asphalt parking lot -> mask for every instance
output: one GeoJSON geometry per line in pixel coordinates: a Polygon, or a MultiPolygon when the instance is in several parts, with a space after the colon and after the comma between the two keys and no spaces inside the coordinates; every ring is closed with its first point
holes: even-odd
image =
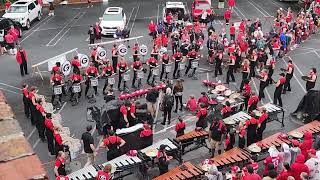
{"type": "MultiPolygon", "coordinates": [[[[79,52],[89,54],[87,33],[89,26],[95,23],[102,14],[106,7],[113,6],[118,6],[123,7],[129,19],[127,26],[131,31],[130,37],[145,36],[137,41],[141,44],[151,45],[147,27],[150,20],[157,22],[161,20],[162,5],[164,4],[165,0],[111,0],[107,3],[95,4],[93,8],[86,8],[86,5],[72,5],[56,7],[56,16],[52,17],[47,16],[47,10],[44,10],[44,16],[42,20],[33,24],[31,29],[23,32],[23,36],[20,40],[23,46],[27,51],[29,55],[29,70],[31,74],[31,65],[35,64],[54,56],[77,47],[79,52]]],[[[20,77],[19,68],[13,56],[0,56],[0,89],[6,92],[7,97],[26,136],[33,148],[35,152],[39,156],[51,179],[53,179],[53,157],[48,156],[47,144],[40,142],[36,130],[24,116],[20,88],[22,83],[25,82],[31,85],[36,85],[39,89],[39,93],[49,97],[51,91],[49,87],[49,73],[44,73],[45,79],[44,81],[38,76],[31,77],[30,75],[24,78],[20,77]]],[[[287,57],[277,62],[277,70],[275,74],[280,74],[280,67],[286,67],[286,62],[291,58],[296,66],[295,75],[291,82],[292,92],[282,96],[285,111],[285,128],[281,128],[277,122],[269,123],[265,134],[268,135],[280,131],[286,132],[300,125],[299,122],[291,118],[289,114],[295,110],[298,104],[305,93],[305,83],[300,76],[307,74],[311,67],[320,67],[320,46],[319,35],[312,35],[303,45],[291,52],[287,57]]],[[[290,5],[295,12],[300,8],[293,4],[279,2],[275,0],[266,1],[260,0],[250,0],[246,1],[237,1],[234,15],[232,16],[233,22],[235,22],[245,18],[252,19],[258,18],[265,22],[263,28],[267,29],[270,25],[268,16],[274,15],[277,9],[281,7],[286,10],[290,5]]],[[[80,138],[87,124],[91,124],[86,119],[86,109],[90,104],[82,96],[81,103],[77,106],[73,106],[67,100],[60,112],[62,116],[64,125],[70,128],[71,134],[75,137],[80,138]]],[[[201,85],[201,81],[205,79],[214,80],[211,67],[204,60],[200,62],[201,71],[198,73],[199,80],[197,81],[185,78],[185,94],[183,98],[185,102],[189,94],[199,95],[201,91],[207,91],[207,88],[201,85]]],[[[176,135],[173,129],[175,122],[171,122],[171,126],[164,126],[157,124],[155,130],[155,141],[167,137],[172,137],[176,135]]],[[[183,160],[189,160],[196,163],[209,156],[207,149],[200,149],[185,156],[183,160]]],[[[273,97],[274,87],[268,86],[266,92],[266,97],[262,103],[272,102],[273,97]]],[[[187,112],[179,112],[179,114],[188,119],[189,129],[193,129],[194,125],[194,119],[187,112]]],[[[240,84],[241,75],[237,74],[235,84],[230,84],[231,89],[239,88],[240,84]]],[[[218,18],[214,22],[214,26],[219,31],[222,27],[221,22],[223,22],[223,18],[218,18]]],[[[97,159],[99,164],[106,161],[105,152],[102,150],[97,159]]],[[[252,83],[254,90],[258,91],[259,82],[255,79],[252,83]]],[[[103,139],[95,131],[94,134],[96,144],[103,139]]],[[[82,156],[74,160],[84,164],[86,159],[82,156]]],[[[187,8],[190,9],[192,1],[186,0],[187,8]]],[[[103,42],[113,40],[112,38],[103,38],[103,42]]],[[[151,176],[158,174],[155,170],[151,170],[151,176]]],[[[109,55],[111,46],[105,46],[109,55]]],[[[98,100],[97,105],[102,106],[102,100],[98,100]]],[[[225,74],[218,79],[225,81],[225,74]]],[[[40,67],[41,70],[46,70],[46,65],[40,67]]],[[[140,179],[133,175],[129,179],[140,179]]],[[[315,87],[319,90],[319,82],[315,87]]],[[[101,94],[102,88],[100,85],[99,93],[101,94]]],[[[206,50],[203,50],[204,55],[206,56],[206,50]]],[[[178,115],[174,113],[174,118],[178,115]]],[[[161,116],[158,121],[161,122],[161,116]]]]}

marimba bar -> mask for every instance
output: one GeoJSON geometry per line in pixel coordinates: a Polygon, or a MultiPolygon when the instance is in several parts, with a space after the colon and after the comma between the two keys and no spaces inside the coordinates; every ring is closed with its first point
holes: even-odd
{"type": "Polygon", "coordinates": [[[284,143],[289,144],[291,143],[290,140],[283,138],[279,138],[281,135],[280,131],[279,133],[274,134],[256,143],[257,144],[261,147],[262,150],[266,150],[270,148],[271,146],[275,146],[278,147],[282,145],[284,143]]]}
{"type": "Polygon", "coordinates": [[[241,111],[237,113],[222,120],[225,122],[230,121],[234,121],[236,123],[243,122],[243,123],[247,120],[251,119],[251,116],[246,113],[242,111],[241,111]]]}
{"type": "Polygon", "coordinates": [[[180,144],[181,152],[183,154],[191,151],[198,148],[203,147],[207,147],[208,149],[206,142],[205,144],[205,139],[207,139],[209,134],[206,131],[202,130],[195,130],[188,132],[183,135],[180,136],[173,140],[180,144]],[[199,143],[200,145],[201,146],[196,146],[187,150],[187,151],[184,150],[185,148],[186,147],[194,143],[199,143]]]}
{"type": "Polygon", "coordinates": [[[289,132],[288,135],[293,136],[291,135],[295,132],[298,132],[302,134],[306,133],[304,132],[309,132],[313,134],[316,134],[320,132],[320,122],[317,120],[315,120],[298,128],[294,130],[289,132]]]}
{"type": "Polygon", "coordinates": [[[283,128],[284,126],[284,112],[283,108],[278,106],[271,103],[268,103],[264,105],[261,107],[265,108],[269,116],[269,120],[270,121],[274,121],[272,120],[280,122],[282,125],[283,128]],[[279,114],[277,113],[282,113],[282,116],[281,121],[277,118],[279,117],[274,118],[270,117],[270,116],[275,115],[279,114]]]}
{"type": "Polygon", "coordinates": [[[244,163],[250,159],[251,158],[251,154],[247,151],[245,149],[241,149],[237,147],[236,147],[232,149],[212,158],[212,159],[216,166],[221,168],[227,166],[229,166],[236,163],[244,163]]]}

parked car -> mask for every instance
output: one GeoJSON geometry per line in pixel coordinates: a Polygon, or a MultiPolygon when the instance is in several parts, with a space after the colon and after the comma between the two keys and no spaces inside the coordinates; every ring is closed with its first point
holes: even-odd
{"type": "Polygon", "coordinates": [[[194,0],[192,4],[192,16],[194,21],[198,21],[201,15],[205,10],[208,14],[209,16],[212,12],[213,14],[211,7],[211,1],[209,0],[194,0]]]}
{"type": "Polygon", "coordinates": [[[182,3],[184,2],[166,2],[165,7],[164,5],[162,17],[164,23],[165,22],[166,24],[166,18],[169,13],[171,13],[173,17],[173,21],[175,22],[179,19],[178,18],[180,12],[183,16],[187,14],[187,12],[184,4],[182,3]]]}
{"type": "Polygon", "coordinates": [[[5,18],[9,18],[20,23],[24,28],[28,29],[31,27],[31,23],[35,20],[39,20],[40,22],[42,15],[41,8],[42,8],[40,4],[39,5],[37,0],[18,0],[10,6],[10,7],[3,16],[5,18]]]}
{"type": "Polygon", "coordinates": [[[11,27],[12,24],[19,32],[19,37],[21,37],[22,31],[22,27],[20,23],[16,21],[14,21],[8,18],[0,18],[0,42],[4,41],[4,37],[7,33],[7,32],[11,27]]]}
{"type": "Polygon", "coordinates": [[[122,7],[108,7],[105,11],[103,15],[100,19],[100,26],[102,30],[102,35],[114,35],[117,29],[120,28],[122,31],[125,27],[126,23],[127,19],[126,20],[126,15],[122,7]]]}

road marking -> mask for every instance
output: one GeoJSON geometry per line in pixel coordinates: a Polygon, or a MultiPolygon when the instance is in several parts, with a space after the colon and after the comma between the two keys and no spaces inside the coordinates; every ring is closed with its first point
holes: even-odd
{"type": "Polygon", "coordinates": [[[312,50],[304,52],[300,53],[297,53],[290,55],[291,57],[294,56],[303,55],[311,53],[315,52],[313,51],[315,50],[312,50]]]}
{"type": "MultiPolygon", "coordinates": [[[[255,80],[252,76],[251,78],[251,82],[253,82],[254,87],[256,91],[256,95],[259,95],[259,92],[254,80],[255,80]]],[[[263,106],[264,104],[264,103],[262,99],[260,101],[263,106]]]]}
{"type": "Polygon", "coordinates": [[[284,9],[288,8],[286,7],[281,5],[272,0],[270,1],[268,1],[279,7],[280,8],[281,8],[286,12],[288,11],[284,9]]]}
{"type": "Polygon", "coordinates": [[[43,23],[42,24],[38,23],[40,24],[37,29],[32,31],[30,34],[23,38],[20,42],[21,43],[25,41],[27,39],[35,32],[37,31],[35,30],[37,30],[43,25],[50,21],[52,18],[53,20],[53,16],[49,16],[51,17],[45,20],[47,21],[43,21],[43,23]]]}
{"type": "Polygon", "coordinates": [[[36,127],[34,127],[34,128],[28,136],[27,139],[28,140],[31,138],[32,134],[36,131],[36,127]]]}
{"type": "Polygon", "coordinates": [[[246,16],[243,14],[239,8],[235,6],[235,10],[239,11],[239,12],[243,17],[246,21],[247,20],[246,16]]]}
{"type": "Polygon", "coordinates": [[[265,91],[271,103],[272,101],[273,103],[273,101],[266,87],[265,90],[265,91]]]}
{"type": "Polygon", "coordinates": [[[60,109],[58,111],[59,115],[63,109],[67,103],[68,102],[64,102],[64,103],[60,109]]]}
{"type": "Polygon", "coordinates": [[[0,89],[1,90],[6,91],[14,94],[18,94],[21,95],[21,94],[7,89],[1,88],[0,89]]]}
{"type": "Polygon", "coordinates": [[[137,9],[137,11],[133,20],[133,22],[129,32],[132,33],[132,29],[134,28],[135,21],[140,8],[140,2],[137,9]]]}
{"type": "MultiPolygon", "coordinates": [[[[206,76],[207,76],[207,80],[209,83],[209,73],[207,71],[206,76]]],[[[207,86],[208,92],[210,88],[208,87],[210,86],[207,86]]]]}
{"type": "Polygon", "coordinates": [[[5,83],[0,83],[2,85],[10,87],[18,90],[22,90],[22,88],[19,88],[5,83]]]}
{"type": "Polygon", "coordinates": [[[54,45],[50,45],[60,34],[61,33],[66,29],[68,25],[69,25],[74,21],[76,17],[80,15],[82,12],[77,13],[70,21],[68,21],[64,27],[50,40],[49,43],[46,44],[47,47],[52,46],[56,46],[54,45]]]}
{"type": "MultiPolygon", "coordinates": [[[[294,73],[293,74],[294,79],[295,78],[299,85],[302,89],[304,92],[304,93],[308,93],[307,92],[305,88],[300,82],[294,73]]],[[[286,65],[288,65],[286,61],[285,61],[283,57],[282,60],[286,65]]]]}
{"type": "Polygon", "coordinates": [[[256,7],[258,6],[256,6],[252,3],[250,1],[246,1],[248,2],[258,11],[264,16],[268,16],[262,12],[259,8],[256,7]]]}
{"type": "Polygon", "coordinates": [[[131,19],[133,12],[135,8],[136,7],[133,7],[128,20],[127,19],[126,27],[128,27],[128,25],[131,19]]]}
{"type": "Polygon", "coordinates": [[[262,7],[258,4],[253,1],[250,1],[253,3],[263,11],[267,14],[265,15],[271,16],[273,15],[271,15],[262,7]]]}
{"type": "Polygon", "coordinates": [[[37,140],[33,146],[32,147],[34,150],[35,148],[39,143],[40,141],[40,139],[37,139],[37,140]]]}
{"type": "MultiPolygon", "coordinates": [[[[300,69],[297,64],[293,63],[295,67],[302,76],[304,75],[300,69]]],[[[289,59],[292,61],[293,61],[291,57],[289,55],[288,58],[289,59]]]]}
{"type": "Polygon", "coordinates": [[[52,16],[46,16],[43,20],[34,26],[32,27],[23,34],[24,37],[27,33],[34,31],[32,30],[34,29],[39,25],[40,27],[41,23],[45,22],[43,21],[46,21],[46,19],[47,19],[52,16]]]}
{"type": "Polygon", "coordinates": [[[157,25],[159,21],[159,8],[160,4],[158,4],[157,9],[157,17],[156,15],[157,19],[157,25]]]}
{"type": "Polygon", "coordinates": [[[316,52],[318,51],[313,51],[318,57],[319,59],[320,57],[320,55],[316,52]]]}

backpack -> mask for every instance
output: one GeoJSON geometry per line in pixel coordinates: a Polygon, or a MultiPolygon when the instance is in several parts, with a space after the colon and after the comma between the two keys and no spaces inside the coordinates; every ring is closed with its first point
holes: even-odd
{"type": "Polygon", "coordinates": [[[168,107],[173,107],[174,103],[174,97],[172,95],[168,95],[165,100],[165,106],[168,107]]]}

